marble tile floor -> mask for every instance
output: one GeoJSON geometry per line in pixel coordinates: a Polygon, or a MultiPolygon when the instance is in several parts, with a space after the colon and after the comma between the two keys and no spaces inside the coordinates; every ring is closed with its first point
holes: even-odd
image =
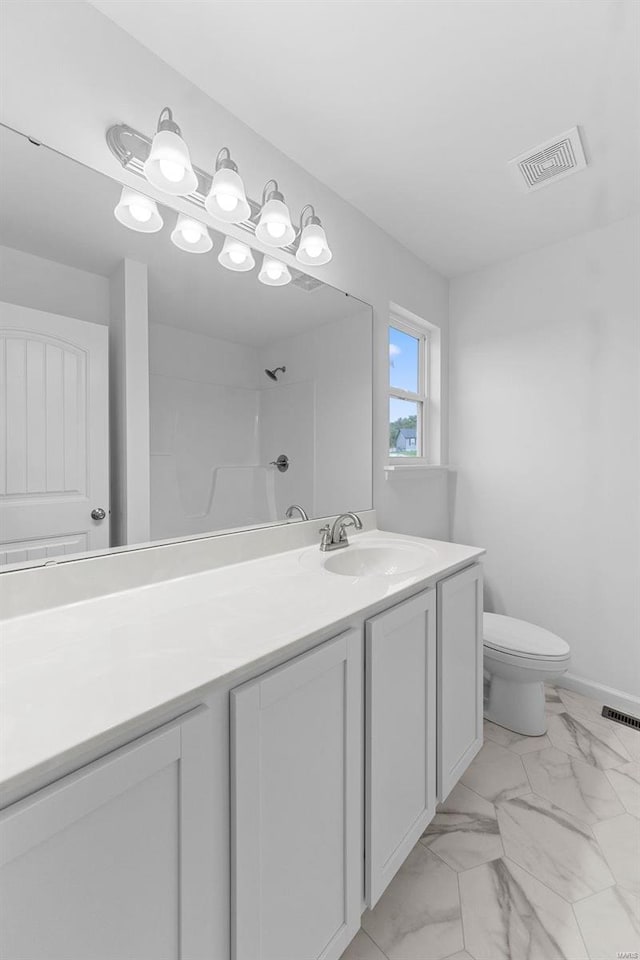
{"type": "Polygon", "coordinates": [[[640,732],[601,718],[601,705],[572,691],[547,689],[548,735],[537,738],[522,737],[485,721],[485,745],[435,817],[373,911],[364,913],[361,929],[341,960],[613,960],[640,955],[640,732]]]}

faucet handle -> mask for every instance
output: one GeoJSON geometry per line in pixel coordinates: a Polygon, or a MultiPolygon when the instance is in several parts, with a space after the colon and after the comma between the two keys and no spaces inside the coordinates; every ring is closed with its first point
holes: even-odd
{"type": "Polygon", "coordinates": [[[337,536],[338,542],[344,542],[348,540],[346,529],[347,526],[351,526],[354,524],[349,520],[341,521],[338,527],[338,538],[337,536]]]}
{"type": "Polygon", "coordinates": [[[321,551],[325,549],[331,541],[331,527],[328,523],[320,528],[318,532],[322,535],[320,547],[321,551]]]}

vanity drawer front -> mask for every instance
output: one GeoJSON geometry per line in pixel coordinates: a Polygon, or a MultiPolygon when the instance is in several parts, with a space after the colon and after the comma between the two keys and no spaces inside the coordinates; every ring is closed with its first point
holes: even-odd
{"type": "Polygon", "coordinates": [[[361,742],[362,637],[359,631],[351,630],[231,692],[232,747],[232,957],[241,960],[338,960],[360,925],[362,875],[361,742]]]}
{"type": "Polygon", "coordinates": [[[366,899],[369,907],[374,906],[435,814],[436,797],[436,591],[429,589],[366,622],[365,749],[366,753],[365,828],[366,899]]]}
{"type": "Polygon", "coordinates": [[[211,787],[201,760],[211,736],[208,711],[203,707],[89,765],[3,811],[0,815],[0,898],[3,905],[0,926],[0,954],[4,960],[110,960],[117,958],[196,960],[211,953],[212,935],[207,904],[212,888],[208,858],[212,832],[204,815],[211,787]]]}

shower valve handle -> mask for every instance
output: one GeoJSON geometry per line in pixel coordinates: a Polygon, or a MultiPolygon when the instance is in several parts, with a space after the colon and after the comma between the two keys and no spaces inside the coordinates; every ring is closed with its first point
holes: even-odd
{"type": "Polygon", "coordinates": [[[280,454],[276,460],[270,462],[270,465],[275,465],[279,472],[286,472],[289,467],[289,458],[284,454],[280,454]]]}

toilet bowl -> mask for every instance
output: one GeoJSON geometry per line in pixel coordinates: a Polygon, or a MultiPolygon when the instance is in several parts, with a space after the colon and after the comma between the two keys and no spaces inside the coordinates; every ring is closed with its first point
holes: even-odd
{"type": "Polygon", "coordinates": [[[484,613],[483,624],[484,668],[489,682],[484,714],[487,719],[514,732],[528,736],[542,736],[546,731],[544,683],[559,678],[569,667],[570,649],[566,641],[545,629],[525,621],[497,614],[484,613]]]}

